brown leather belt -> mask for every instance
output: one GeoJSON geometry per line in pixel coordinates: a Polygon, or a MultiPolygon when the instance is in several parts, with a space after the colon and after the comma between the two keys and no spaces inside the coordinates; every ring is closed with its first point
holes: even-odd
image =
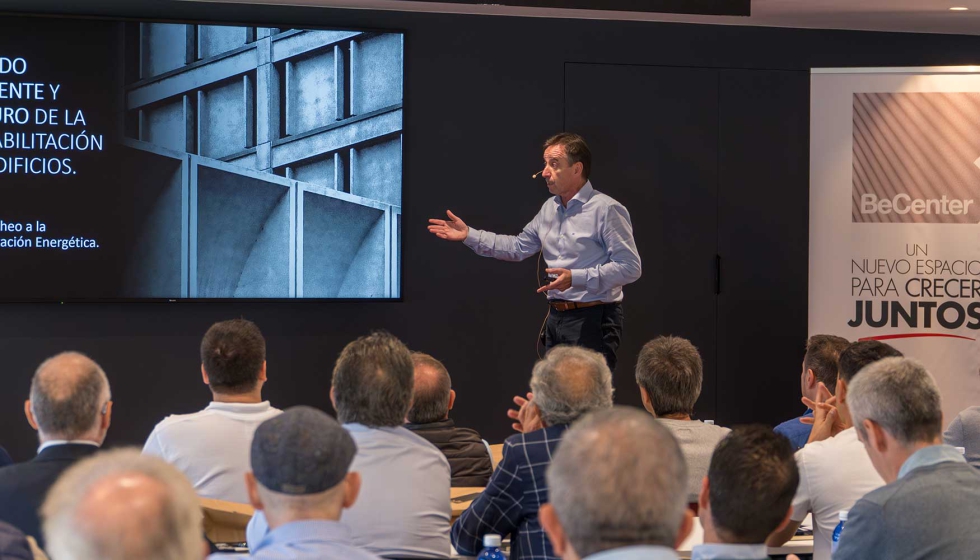
{"type": "Polygon", "coordinates": [[[562,312],[577,309],[587,308],[607,304],[607,302],[597,301],[587,302],[560,301],[552,300],[548,302],[552,308],[558,311],[562,312]]]}

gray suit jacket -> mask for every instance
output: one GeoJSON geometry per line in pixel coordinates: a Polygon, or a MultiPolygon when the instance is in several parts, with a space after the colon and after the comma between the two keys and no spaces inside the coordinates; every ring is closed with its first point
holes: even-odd
{"type": "Polygon", "coordinates": [[[974,406],[961,411],[948,427],[944,435],[944,441],[947,445],[966,448],[964,456],[969,464],[975,467],[980,467],[980,406],[974,406]]]}
{"type": "Polygon", "coordinates": [[[980,532],[977,528],[977,521],[980,517],[980,472],[965,463],[946,462],[914,469],[899,480],[870,492],[858,501],[850,511],[841,536],[839,548],[833,556],[834,560],[864,560],[878,558],[893,560],[975,558],[980,550],[980,532]]]}

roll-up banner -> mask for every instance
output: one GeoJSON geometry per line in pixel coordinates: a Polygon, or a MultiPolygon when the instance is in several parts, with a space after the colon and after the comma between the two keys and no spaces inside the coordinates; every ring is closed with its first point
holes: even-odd
{"type": "Polygon", "coordinates": [[[980,404],[980,101],[980,67],[931,67],[919,68],[813,69],[811,74],[809,261],[809,333],[842,335],[850,340],[880,339],[925,364],[942,390],[945,424],[966,407],[980,404]]]}

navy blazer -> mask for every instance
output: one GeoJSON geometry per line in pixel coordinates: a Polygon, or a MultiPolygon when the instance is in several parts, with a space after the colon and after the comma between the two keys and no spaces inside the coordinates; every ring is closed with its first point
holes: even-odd
{"type": "Polygon", "coordinates": [[[98,447],[84,444],[64,444],[51,446],[47,448],[30,461],[0,468],[0,520],[16,527],[27,535],[34,537],[40,547],[44,548],[38,511],[42,504],[48,491],[62,473],[79,460],[98,452],[98,447]]]}
{"type": "Polygon", "coordinates": [[[13,464],[13,460],[4,448],[0,446],[0,467],[4,467],[13,464]]]}

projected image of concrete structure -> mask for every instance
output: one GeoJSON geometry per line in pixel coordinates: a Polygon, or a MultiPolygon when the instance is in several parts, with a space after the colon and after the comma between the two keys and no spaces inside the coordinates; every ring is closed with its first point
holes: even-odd
{"type": "Polygon", "coordinates": [[[125,92],[127,153],[132,158],[127,172],[141,203],[134,211],[141,225],[126,269],[126,297],[277,298],[390,298],[399,296],[402,159],[403,38],[401,34],[147,23],[126,24],[125,40],[130,69],[125,92]]]}

